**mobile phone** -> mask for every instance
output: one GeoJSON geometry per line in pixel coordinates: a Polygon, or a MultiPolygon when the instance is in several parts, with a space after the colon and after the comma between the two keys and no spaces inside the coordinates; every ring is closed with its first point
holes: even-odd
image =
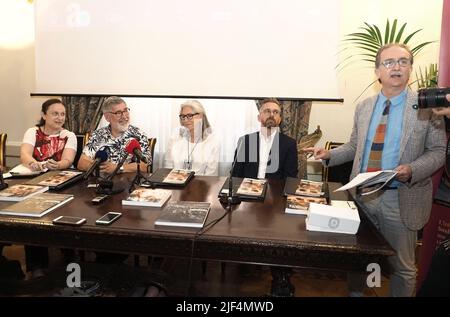
{"type": "Polygon", "coordinates": [[[103,201],[108,197],[110,196],[108,195],[104,194],[106,195],[101,195],[97,196],[91,200],[92,203],[97,204],[98,204],[103,201]]]}
{"type": "Polygon", "coordinates": [[[66,225],[79,226],[86,222],[86,218],[75,217],[67,216],[60,216],[51,221],[55,224],[62,224],[66,225]]]}
{"type": "Polygon", "coordinates": [[[108,212],[108,213],[102,216],[101,218],[97,219],[95,223],[101,225],[108,225],[110,224],[119,218],[122,214],[123,213],[115,212],[108,212]]]}

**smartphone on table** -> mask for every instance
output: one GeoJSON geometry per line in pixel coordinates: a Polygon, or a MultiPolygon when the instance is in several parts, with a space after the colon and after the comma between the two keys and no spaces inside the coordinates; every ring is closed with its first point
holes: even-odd
{"type": "Polygon", "coordinates": [[[109,225],[113,222],[117,220],[122,214],[123,213],[115,212],[108,212],[108,213],[102,216],[101,218],[97,219],[95,223],[99,225],[109,225]]]}
{"type": "Polygon", "coordinates": [[[55,224],[61,224],[66,225],[79,226],[85,223],[86,222],[86,218],[77,217],[67,216],[60,216],[51,221],[55,224]]]}

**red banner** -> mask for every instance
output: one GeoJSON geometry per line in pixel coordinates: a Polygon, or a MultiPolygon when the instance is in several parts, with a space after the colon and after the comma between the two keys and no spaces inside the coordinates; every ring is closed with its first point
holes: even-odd
{"type": "MultiPolygon", "coordinates": [[[[450,208],[436,203],[434,203],[432,209],[430,219],[423,231],[422,244],[419,261],[419,271],[417,289],[419,289],[427,274],[430,263],[435,250],[440,243],[450,232],[450,208]]],[[[440,87],[450,87],[450,0],[443,0],[443,8],[440,45],[439,76],[438,82],[440,87]]],[[[443,169],[440,169],[433,177],[434,190],[441,180],[441,177],[443,169]]]]}

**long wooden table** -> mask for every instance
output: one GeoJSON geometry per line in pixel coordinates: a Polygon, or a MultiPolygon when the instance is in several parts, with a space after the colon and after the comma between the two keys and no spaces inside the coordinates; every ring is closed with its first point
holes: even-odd
{"type": "MultiPolygon", "coordinates": [[[[361,212],[361,224],[356,235],[306,231],[305,216],[291,215],[284,212],[286,199],[283,195],[283,181],[271,180],[268,184],[268,189],[264,202],[243,202],[235,207],[220,221],[202,235],[195,237],[193,257],[197,259],[230,262],[250,263],[282,267],[303,267],[353,271],[365,271],[368,263],[382,263],[387,256],[394,254],[393,250],[361,212]]],[[[75,199],[41,218],[15,217],[0,215],[0,242],[40,245],[44,246],[124,253],[189,258],[192,253],[192,243],[197,230],[187,228],[155,227],[154,222],[160,213],[160,208],[121,206],[121,200],[127,196],[128,185],[134,174],[122,174],[114,180],[116,186],[123,186],[126,191],[110,197],[99,205],[92,204],[90,200],[97,195],[94,188],[87,188],[86,180],[60,192],[75,194],[75,199]],[[61,215],[84,217],[88,220],[82,227],[53,225],[52,220],[61,215]],[[94,221],[109,211],[118,211],[123,213],[121,218],[109,226],[97,226],[94,221]]],[[[228,211],[220,204],[217,195],[226,178],[218,177],[196,176],[184,189],[173,189],[171,200],[202,201],[211,202],[211,209],[206,223],[218,218],[228,211]]],[[[329,183],[331,199],[342,200],[352,200],[346,192],[332,193],[339,184],[329,183]]],[[[24,179],[7,180],[11,184],[25,182],[24,179]]],[[[0,208],[10,203],[0,202],[0,208]]]]}

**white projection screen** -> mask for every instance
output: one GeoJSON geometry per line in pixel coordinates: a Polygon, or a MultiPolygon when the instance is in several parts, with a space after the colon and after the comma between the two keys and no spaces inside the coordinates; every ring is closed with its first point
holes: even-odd
{"type": "Polygon", "coordinates": [[[104,0],[36,0],[36,93],[63,94],[147,95],[151,96],[260,97],[266,96],[313,99],[339,99],[335,66],[337,62],[339,31],[340,1],[332,0],[104,0]]]}

